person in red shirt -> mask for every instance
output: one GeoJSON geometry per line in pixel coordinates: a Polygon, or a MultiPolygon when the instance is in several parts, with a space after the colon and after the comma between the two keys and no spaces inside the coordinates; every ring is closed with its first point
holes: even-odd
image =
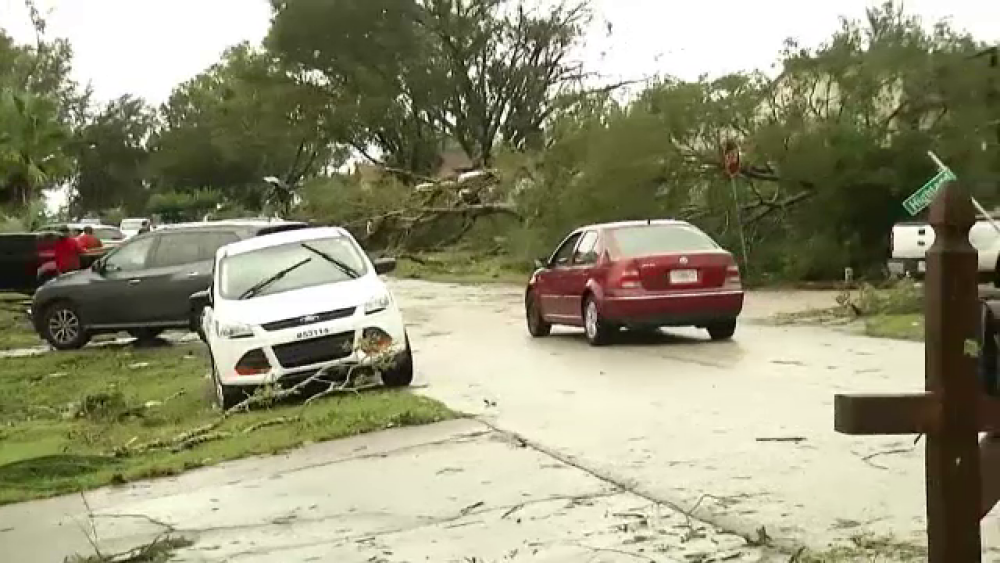
{"type": "Polygon", "coordinates": [[[59,239],[55,244],[54,249],[56,270],[61,274],[81,269],[80,256],[82,252],[81,247],[75,238],[71,237],[68,227],[62,226],[59,230],[59,239]]]}
{"type": "Polygon", "coordinates": [[[100,239],[94,235],[93,227],[89,225],[84,227],[83,232],[75,239],[83,252],[87,252],[96,249],[102,248],[103,244],[100,239]]]}

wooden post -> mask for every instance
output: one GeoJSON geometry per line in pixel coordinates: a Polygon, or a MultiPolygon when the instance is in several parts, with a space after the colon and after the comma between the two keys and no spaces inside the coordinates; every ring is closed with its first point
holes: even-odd
{"type": "MultiPolygon", "coordinates": [[[[970,244],[968,234],[976,218],[970,195],[958,184],[953,182],[944,186],[931,207],[930,222],[935,231],[935,242],[927,253],[927,272],[925,280],[925,393],[901,395],[838,395],[835,399],[835,430],[849,434],[926,434],[926,479],[929,563],[975,563],[981,561],[980,519],[1000,497],[1000,491],[981,487],[979,430],[996,430],[1000,422],[1000,403],[982,394],[976,371],[978,348],[979,317],[977,252],[970,244]]],[[[1000,451],[996,441],[982,445],[987,472],[995,474],[994,464],[1000,460],[1000,451]]]]}
{"type": "Polygon", "coordinates": [[[927,253],[927,270],[925,281],[925,389],[937,398],[938,424],[927,432],[925,465],[926,477],[929,561],[936,563],[977,562],[981,560],[980,527],[980,481],[977,407],[980,394],[976,365],[978,354],[978,255],[967,236],[975,221],[975,211],[969,194],[956,181],[942,189],[931,208],[930,222],[935,232],[935,242],[927,253]]]}

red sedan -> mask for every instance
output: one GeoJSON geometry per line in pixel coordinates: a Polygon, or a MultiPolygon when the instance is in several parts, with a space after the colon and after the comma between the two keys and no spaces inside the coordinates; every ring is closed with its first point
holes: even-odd
{"type": "Polygon", "coordinates": [[[739,269],[732,255],[701,230],[687,222],[671,220],[651,220],[592,225],[575,230],[562,241],[550,258],[538,261],[526,291],[525,301],[528,329],[533,337],[549,335],[553,324],[584,327],[588,341],[593,345],[603,345],[621,327],[644,329],[673,326],[694,326],[707,329],[713,340],[730,339],[734,334],[744,298],[739,269]]]}

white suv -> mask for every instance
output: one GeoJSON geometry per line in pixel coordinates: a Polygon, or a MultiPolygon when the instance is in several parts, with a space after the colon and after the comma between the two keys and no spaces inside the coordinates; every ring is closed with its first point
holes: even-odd
{"type": "Polygon", "coordinates": [[[275,383],[287,388],[319,374],[326,381],[335,381],[352,369],[377,371],[387,386],[409,386],[413,376],[413,359],[402,316],[393,298],[379,275],[395,269],[394,259],[371,261],[348,231],[331,226],[282,232],[228,244],[217,251],[212,285],[207,291],[192,296],[192,302],[203,300],[202,335],[209,347],[217,402],[224,410],[238,403],[257,386],[275,383]]]}

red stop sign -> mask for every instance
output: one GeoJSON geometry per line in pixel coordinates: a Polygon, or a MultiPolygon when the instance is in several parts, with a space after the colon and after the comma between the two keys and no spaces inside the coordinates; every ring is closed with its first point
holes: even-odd
{"type": "Polygon", "coordinates": [[[736,177],[740,171],[740,155],[738,147],[732,146],[727,146],[724,156],[724,164],[726,172],[730,177],[736,177]]]}

